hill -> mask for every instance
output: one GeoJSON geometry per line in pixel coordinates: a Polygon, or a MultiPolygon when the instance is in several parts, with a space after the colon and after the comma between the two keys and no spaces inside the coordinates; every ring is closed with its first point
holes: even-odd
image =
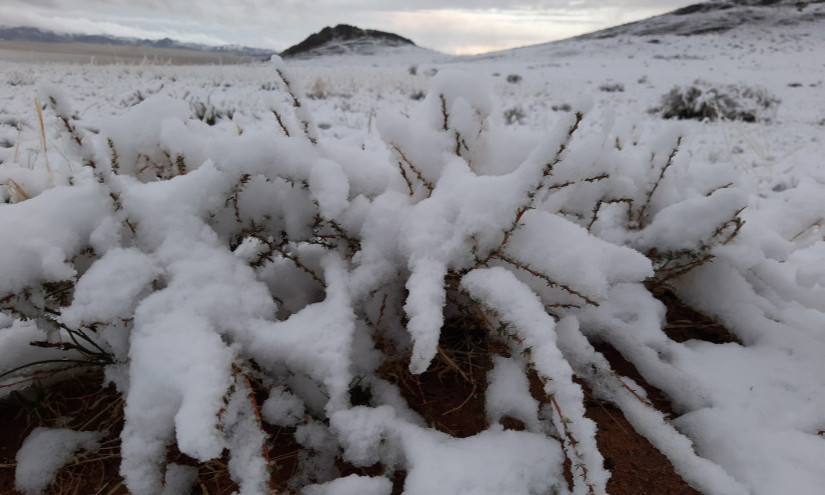
{"type": "Polygon", "coordinates": [[[701,34],[725,32],[741,26],[792,26],[825,19],[825,0],[807,1],[783,0],[717,0],[690,5],[665,14],[583,35],[578,39],[590,39],[609,38],[624,35],[646,36],[672,34],[686,36],[701,34]]]}
{"type": "Polygon", "coordinates": [[[407,47],[416,47],[415,42],[393,33],[361,28],[343,24],[333,27],[326,27],[320,31],[311,35],[301,42],[286,49],[280,55],[285,58],[306,58],[325,55],[346,54],[353,54],[372,55],[386,48],[407,47]]]}

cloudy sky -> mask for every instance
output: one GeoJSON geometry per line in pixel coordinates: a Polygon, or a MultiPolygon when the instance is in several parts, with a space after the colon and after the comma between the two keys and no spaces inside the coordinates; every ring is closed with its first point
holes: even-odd
{"type": "Polygon", "coordinates": [[[2,0],[0,26],[33,26],[63,32],[112,35],[153,39],[168,37],[184,41],[212,44],[237,44],[282,50],[326,26],[342,23],[393,32],[411,39],[419,45],[447,53],[472,54],[551,41],[663,13],[699,0],[422,0],[416,2],[396,0],[27,0],[2,0]]]}

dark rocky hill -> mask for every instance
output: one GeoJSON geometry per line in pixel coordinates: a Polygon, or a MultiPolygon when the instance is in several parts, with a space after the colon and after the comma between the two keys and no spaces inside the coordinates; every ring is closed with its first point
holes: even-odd
{"type": "Polygon", "coordinates": [[[383,47],[416,46],[411,40],[392,33],[375,30],[365,29],[343,24],[332,27],[326,27],[320,31],[311,35],[301,42],[288,48],[282,52],[281,56],[286,58],[295,57],[299,58],[323,55],[351,53],[372,54],[383,47]]]}

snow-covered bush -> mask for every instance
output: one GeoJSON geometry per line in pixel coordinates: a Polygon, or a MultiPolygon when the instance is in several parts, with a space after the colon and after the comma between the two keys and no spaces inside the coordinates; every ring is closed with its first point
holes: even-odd
{"type": "Polygon", "coordinates": [[[320,138],[283,65],[273,66],[273,84],[282,88],[258,126],[209,125],[189,102],[158,94],[92,126],[79,120],[66,97],[53,89],[43,96],[60,128],[68,163],[35,170],[3,170],[0,180],[12,180],[28,197],[0,207],[0,228],[8,237],[0,247],[0,265],[7,267],[0,283],[0,370],[3,382],[25,384],[30,373],[80,363],[100,365],[126,398],[121,471],[132,494],[159,494],[164,483],[166,450],[171,445],[202,463],[229,451],[228,467],[242,494],[267,493],[272,487],[267,425],[287,426],[307,452],[293,488],[307,486],[307,493],[391,493],[391,472],[406,471],[405,494],[605,493],[608,476],[596,443],[594,423],[584,416],[584,394],[574,375],[621,406],[632,421],[653,418],[644,431],[696,487],[728,482],[713,466],[700,472],[690,466],[702,465],[689,442],[644,403],[643,390],[615,375],[587,338],[594,337],[631,348],[635,338],[627,327],[661,328],[661,309],[644,284],[668,281],[707,261],[739,231],[743,197],[718,174],[711,178],[677,171],[678,136],[645,145],[576,112],[560,115],[556,128],[538,137],[496,123],[489,91],[463,76],[442,71],[410,118],[385,112],[377,124],[387,149],[378,151],[320,138]],[[495,424],[468,438],[456,438],[438,430],[407,403],[386,370],[387,363],[404,363],[398,374],[421,375],[444,353],[439,340],[448,321],[471,321],[498,350],[489,360],[486,415],[495,424]],[[382,463],[386,478],[341,477],[335,459],[360,467],[382,463]],[[497,421],[509,415],[525,423],[525,431],[505,430],[497,421]],[[530,396],[528,375],[541,383],[542,393],[530,396]],[[572,488],[564,478],[563,459],[569,459],[572,488]],[[254,393],[268,397],[259,405],[254,393]]]}
{"type": "Polygon", "coordinates": [[[667,119],[678,119],[741,120],[747,122],[765,121],[770,120],[775,116],[777,106],[781,101],[763,88],[741,84],[716,85],[703,80],[695,80],[692,85],[684,87],[680,86],[675,87],[661,98],[660,106],[650,111],[656,113],[667,119]]]}
{"type": "Polygon", "coordinates": [[[34,77],[32,73],[27,72],[17,71],[13,71],[8,75],[7,82],[10,86],[31,85],[36,82],[34,77]]]}
{"type": "Polygon", "coordinates": [[[625,87],[624,83],[618,82],[607,82],[599,85],[599,90],[603,92],[613,93],[614,92],[625,92],[625,87]]]}
{"type": "Polygon", "coordinates": [[[208,96],[205,100],[195,97],[190,97],[189,102],[192,108],[195,117],[199,120],[209,125],[213,125],[222,120],[231,120],[235,110],[232,108],[224,108],[220,105],[216,105],[208,96]]]}
{"type": "Polygon", "coordinates": [[[524,122],[525,116],[525,112],[521,106],[514,106],[504,111],[503,115],[506,124],[509,125],[517,124],[522,125],[524,122]]]}

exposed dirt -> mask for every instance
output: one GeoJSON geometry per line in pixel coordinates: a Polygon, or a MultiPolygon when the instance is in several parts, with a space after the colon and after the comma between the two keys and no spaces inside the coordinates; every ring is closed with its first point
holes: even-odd
{"type": "Polygon", "coordinates": [[[691,339],[701,340],[717,344],[730,343],[740,343],[736,336],[725,327],[708,316],[682,303],[672,291],[666,290],[660,290],[653,292],[656,296],[667,308],[667,324],[664,329],[665,333],[673,340],[679,342],[684,342],[691,339]]]}
{"type": "MultiPolygon", "coordinates": [[[[586,396],[586,416],[598,424],[596,439],[600,450],[605,458],[605,466],[612,474],[607,486],[609,494],[618,495],[632,494],[643,495],[701,495],[698,491],[690,487],[674,470],[669,460],[646,439],[634,430],[621,411],[610,403],[593,398],[587,385],[582,383],[586,396]]],[[[606,344],[595,346],[609,361],[613,370],[623,376],[630,377],[646,390],[648,400],[658,409],[668,415],[672,413],[670,402],[662,392],[648,384],[641,376],[633,365],[623,358],[619,352],[606,344]]]]}
{"type": "Polygon", "coordinates": [[[619,409],[595,400],[589,400],[586,405],[586,416],[598,424],[596,438],[598,446],[605,459],[605,467],[612,473],[607,488],[608,493],[614,495],[701,495],[698,491],[692,488],[680,477],[675,472],[670,462],[643,437],[636,432],[619,409]]]}
{"type": "Polygon", "coordinates": [[[436,357],[428,370],[417,376],[409,372],[409,358],[386,363],[379,371],[381,377],[397,385],[410,407],[423,416],[430,426],[461,439],[476,434],[488,428],[484,405],[484,397],[487,385],[486,376],[492,365],[490,351],[491,344],[485,331],[474,324],[473,320],[451,320],[443,328],[436,357]]]}
{"type": "MultiPolygon", "coordinates": [[[[98,452],[82,454],[61,471],[45,493],[52,495],[128,495],[119,475],[119,435],[123,425],[122,400],[112,386],[101,388],[102,372],[94,370],[49,387],[33,387],[22,393],[15,393],[0,402],[0,495],[20,495],[14,489],[14,457],[25,437],[37,426],[63,426],[76,429],[108,432],[98,452]]],[[[456,437],[471,436],[489,427],[484,410],[484,394],[492,353],[507,354],[507,349],[470,321],[454,320],[445,325],[435,362],[427,372],[415,377],[409,373],[407,359],[386,363],[380,370],[381,376],[397,385],[410,406],[421,414],[431,426],[456,437]]],[[[608,403],[594,399],[586,385],[582,384],[586,395],[586,415],[597,424],[597,441],[605,460],[605,467],[612,473],[607,492],[612,495],[701,495],[679,477],[668,460],[632,428],[620,410],[608,403]]],[[[672,293],[664,292],[658,296],[668,307],[666,333],[676,341],[698,339],[717,343],[736,342],[735,337],[723,327],[704,315],[682,304],[672,293]]],[[[299,471],[302,456],[306,454],[293,436],[294,429],[265,426],[271,439],[269,455],[274,474],[273,480],[280,493],[289,493],[290,482],[299,471]]],[[[198,477],[192,494],[224,495],[238,489],[228,475],[227,457],[201,464],[170,447],[166,461],[198,467],[198,477]]],[[[611,346],[600,344],[595,348],[606,357],[616,372],[632,379],[644,387],[651,402],[667,415],[673,413],[668,398],[645,381],[632,364],[611,346]]],[[[372,476],[387,475],[393,480],[395,495],[403,492],[405,471],[390,473],[380,464],[364,468],[353,466],[339,460],[336,465],[340,473],[372,476]]],[[[355,385],[351,392],[352,403],[369,403],[370,392],[355,385]]],[[[506,429],[524,430],[524,423],[512,418],[504,418],[501,422],[506,429]]],[[[545,400],[538,378],[534,374],[531,388],[537,399],[545,400]]],[[[255,390],[258,403],[266,399],[264,390],[255,390]]]]}

